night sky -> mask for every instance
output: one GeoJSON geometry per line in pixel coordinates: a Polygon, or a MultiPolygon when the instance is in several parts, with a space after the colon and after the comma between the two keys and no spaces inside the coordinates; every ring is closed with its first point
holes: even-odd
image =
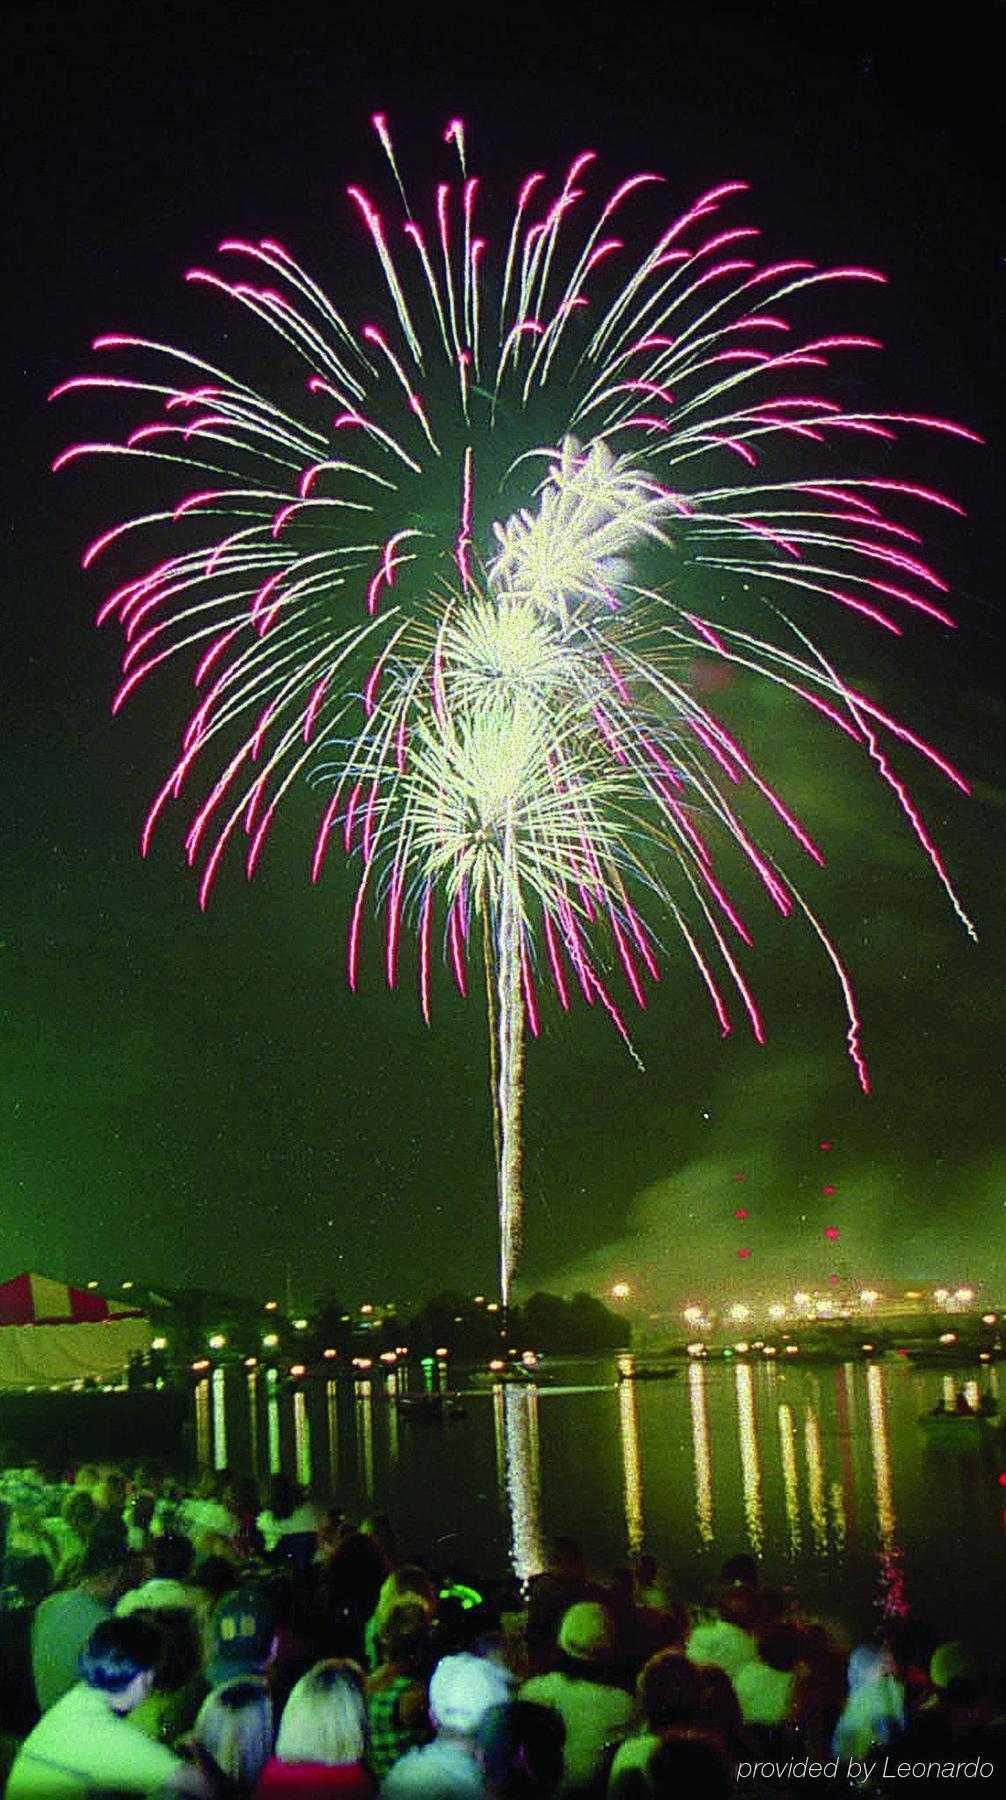
{"type": "Polygon", "coordinates": [[[442,176],[439,134],[455,112],[467,119],[472,163],[488,186],[597,148],[612,182],[642,166],[664,171],[679,206],[722,179],[753,184],[743,211],[777,254],[880,266],[891,284],[823,305],[828,323],[873,331],[889,348],[869,364],[869,402],[957,417],[984,435],[988,449],[908,436],[898,472],[955,494],[969,517],[923,514],[928,551],[951,584],[959,632],[914,625],[892,654],[867,627],[820,632],[843,664],[974,779],[972,801],[902,760],[982,938],[976,947],[962,932],[888,792],[836,753],[833,736],[754,693],[725,696],[725,712],[827,852],[829,869],[807,888],[854,972],[875,1087],[864,1100],[844,1053],[842,1004],[813,937],[757,908],[757,948],[747,963],[767,1019],[764,1049],[740,1028],[723,1044],[689,960],[670,939],[663,979],[634,1035],[647,1072],[641,1075],[598,1009],[545,1007],[543,1036],[528,1054],[525,1286],[630,1281],[654,1305],[773,1292],[796,1281],[919,1279],[1005,1282],[1006,1158],[1002,1143],[1003,1022],[1002,368],[1001,5],[982,0],[925,17],[914,5],[613,6],[602,26],[565,3],[551,9],[415,7],[405,28],[378,7],[276,5],[8,4],[2,41],[11,142],[3,186],[8,272],[7,488],[12,497],[4,607],[7,724],[0,1278],[27,1267],[76,1280],[205,1283],[263,1295],[290,1279],[299,1304],[334,1286],[349,1300],[417,1299],[443,1285],[492,1290],[496,1258],[484,1019],[438,971],[430,1031],[422,1025],[410,979],[386,993],[374,942],[355,998],[343,978],[348,876],[335,859],[316,890],[306,874],[319,796],[294,796],[252,885],[228,869],[205,916],[171,830],[140,860],[138,831],[175,741],[182,670],[152,681],[115,722],[108,715],[120,643],[90,622],[107,586],[78,566],[84,544],[130,508],[123,471],[93,462],[50,477],[53,454],[112,423],[99,398],[46,407],[48,389],[85,366],[97,331],[134,330],[226,354],[227,309],[184,287],[182,273],[227,234],[280,236],[338,294],[353,293],[353,261],[368,254],[344,193],[348,181],[386,181],[369,114],[385,109],[418,191],[442,176]]]}

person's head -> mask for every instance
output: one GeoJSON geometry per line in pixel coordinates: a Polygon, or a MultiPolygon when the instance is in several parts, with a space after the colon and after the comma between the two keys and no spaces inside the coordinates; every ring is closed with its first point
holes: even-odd
{"type": "Polygon", "coordinates": [[[720,1573],[721,1582],[724,1586],[739,1585],[755,1588],[758,1586],[758,1574],[756,1562],[749,1554],[741,1553],[728,1558],[724,1563],[720,1573]]]}
{"type": "Polygon", "coordinates": [[[195,1552],[191,1540],[178,1533],[167,1533],[153,1540],[151,1554],[154,1575],[159,1578],[184,1582],[191,1575],[195,1552]]]}
{"type": "Polygon", "coordinates": [[[849,1692],[853,1693],[893,1673],[893,1660],[888,1647],[869,1644],[864,1644],[853,1649],[848,1658],[847,1675],[849,1692]]]}
{"type": "Polygon", "coordinates": [[[399,1602],[386,1616],[381,1629],[381,1640],[386,1662],[408,1672],[418,1673],[422,1669],[428,1654],[431,1635],[431,1615],[429,1607],[417,1598],[407,1598],[399,1602]]]}
{"type": "Polygon", "coordinates": [[[730,1763],[717,1743],[705,1735],[675,1732],[668,1735],[651,1755],[648,1766],[649,1789],[658,1800],[677,1800],[683,1795],[701,1795],[704,1800],[731,1800],[736,1792],[736,1783],[730,1763]]]}
{"type": "Polygon", "coordinates": [[[624,1567],[619,1567],[613,1570],[608,1586],[608,1596],[612,1605],[620,1611],[627,1606],[631,1606],[634,1596],[634,1578],[631,1569],[624,1567]]]}
{"type": "Polygon", "coordinates": [[[559,1650],[568,1665],[584,1676],[603,1669],[611,1660],[614,1647],[614,1628],[610,1613],[604,1605],[595,1601],[580,1601],[567,1609],[561,1621],[557,1641],[559,1650]]]}
{"type": "Polygon", "coordinates": [[[319,1553],[322,1558],[330,1557],[351,1528],[342,1509],[334,1503],[325,1509],[318,1528],[319,1553]]]}
{"type": "Polygon", "coordinates": [[[659,1633],[661,1647],[667,1649],[674,1647],[683,1648],[687,1640],[692,1624],[690,1613],[685,1605],[679,1602],[672,1602],[662,1607],[660,1612],[659,1633]]]}
{"type": "Polygon", "coordinates": [[[375,1612],[379,1627],[391,1612],[406,1598],[422,1602],[431,1613],[436,1608],[437,1594],[436,1585],[427,1571],[418,1565],[405,1564],[388,1573],[381,1587],[375,1612]]]}
{"type": "Polygon", "coordinates": [[[758,1657],[762,1663],[780,1673],[791,1673],[800,1659],[802,1648],[802,1638],[799,1629],[793,1624],[777,1623],[765,1628],[758,1637],[758,1657]]]}
{"type": "Polygon", "coordinates": [[[580,1583],[585,1579],[586,1567],[582,1551],[576,1540],[567,1536],[556,1536],[549,1547],[548,1566],[551,1573],[561,1580],[573,1583],[580,1583]]]}
{"type": "Polygon", "coordinates": [[[161,1465],[155,1461],[145,1458],[136,1464],[133,1471],[133,1485],[138,1490],[151,1493],[156,1497],[160,1495],[164,1488],[165,1474],[161,1465]]]}
{"type": "Polygon", "coordinates": [[[66,1495],[61,1507],[61,1515],[66,1524],[84,1541],[88,1539],[98,1520],[98,1511],[91,1493],[85,1489],[75,1487],[66,1495]]]}
{"type": "Polygon", "coordinates": [[[130,1712],[146,1698],[154,1684],[155,1671],[162,1653],[163,1639],[160,1629],[148,1618],[133,1616],[125,1618],[114,1617],[103,1621],[95,1628],[80,1654],[79,1670],[82,1681],[90,1688],[101,1693],[112,1710],[122,1714],[130,1712]]]}
{"type": "Polygon", "coordinates": [[[127,1549],[121,1527],[115,1522],[99,1521],[91,1535],[80,1566],[79,1580],[94,1594],[112,1604],[138,1579],[139,1565],[137,1560],[127,1549]]]}
{"type": "Polygon", "coordinates": [[[637,1681],[637,1696],[649,1731],[659,1735],[669,1730],[692,1725],[699,1718],[702,1696],[702,1683],[699,1669],[680,1653],[673,1650],[665,1650],[652,1657],[644,1666],[637,1681]]]}
{"type": "Polygon", "coordinates": [[[366,1747],[366,1709],[361,1672],[356,1664],[345,1660],[332,1659],[318,1663],[294,1685],[284,1709],[276,1740],[276,1754],[280,1761],[289,1763],[312,1762],[329,1766],[352,1765],[362,1761],[366,1747]]]}
{"type": "Polygon", "coordinates": [[[217,1602],[211,1618],[211,1648],[207,1672],[212,1682],[218,1683],[241,1676],[264,1672],[273,1654],[276,1631],[275,1610],[268,1595],[257,1588],[244,1588],[228,1593],[217,1602]]]}
{"type": "Polygon", "coordinates": [[[238,1581],[238,1570],[230,1558],[220,1555],[207,1555],[200,1558],[191,1571],[190,1579],[192,1584],[205,1592],[210,1599],[217,1600],[234,1589],[238,1581]]]}
{"type": "Polygon", "coordinates": [[[95,1503],[99,1510],[110,1514],[117,1518],[121,1517],[128,1494],[128,1483],[126,1477],[120,1471],[112,1469],[105,1472],[102,1478],[92,1492],[95,1503]]]}
{"type": "Polygon", "coordinates": [[[441,1658],[434,1671],[429,1690],[429,1709],[437,1734],[474,1739],[491,1707],[508,1704],[511,1697],[512,1682],[507,1672],[496,1662],[465,1652],[441,1658]]]}
{"type": "Polygon", "coordinates": [[[840,1658],[840,1652],[832,1640],[828,1627],[821,1622],[804,1622],[801,1627],[801,1660],[805,1662],[811,1671],[824,1670],[834,1666],[840,1658]]]}
{"type": "Polygon", "coordinates": [[[785,1621],[790,1610],[791,1599],[782,1588],[761,1587],[752,1591],[757,1593],[759,1629],[766,1629],[770,1626],[785,1621]]]}
{"type": "Polygon", "coordinates": [[[493,1706],[484,1717],[478,1730],[484,1774],[494,1800],[541,1800],[556,1793],[562,1777],[565,1730],[562,1718],[553,1708],[519,1700],[506,1704],[493,1706]]]}
{"type": "Polygon", "coordinates": [[[744,1725],[740,1706],[734,1686],[725,1670],[715,1665],[706,1665],[699,1668],[701,1690],[699,1716],[706,1734],[720,1744],[728,1755],[740,1752],[744,1742],[744,1725]]]}
{"type": "Polygon", "coordinates": [[[390,1519],[386,1514],[377,1513],[366,1516],[361,1523],[360,1530],[377,1545],[388,1568],[393,1569],[398,1561],[398,1550],[396,1536],[390,1519]]]}
{"type": "Polygon", "coordinates": [[[145,1534],[149,1532],[153,1520],[156,1504],[154,1495],[147,1492],[136,1492],[129,1504],[128,1515],[130,1527],[135,1531],[145,1534]]]}
{"type": "Polygon", "coordinates": [[[757,1628],[761,1615],[757,1590],[747,1585],[736,1585],[724,1588],[719,1596],[718,1610],[721,1620],[742,1630],[750,1632],[757,1628]]]}
{"type": "Polygon", "coordinates": [[[223,1776],[250,1791],[272,1753],[274,1729],[272,1699],[267,1681],[262,1676],[248,1676],[233,1679],[220,1685],[205,1699],[197,1717],[192,1735],[223,1776]]]}

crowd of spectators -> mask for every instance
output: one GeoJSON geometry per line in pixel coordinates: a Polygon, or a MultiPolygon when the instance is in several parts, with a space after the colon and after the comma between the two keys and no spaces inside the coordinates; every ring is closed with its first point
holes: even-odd
{"type": "Polygon", "coordinates": [[[1002,1705],[966,1644],[907,1617],[887,1621],[871,1643],[852,1647],[825,1623],[807,1617],[793,1592],[767,1589],[750,1557],[733,1557],[703,1605],[687,1602],[649,1555],[601,1579],[571,1540],[558,1540],[530,1582],[473,1586],[471,1571],[438,1568],[420,1553],[402,1554],[387,1517],[351,1521],[275,1476],[265,1505],[255,1484],[213,1472],[186,1489],[149,1464],[132,1470],[85,1465],[58,1483],[36,1466],[0,1472],[0,1727],[7,1800],[110,1794],[193,1794],[209,1800],[280,1800],[340,1793],[349,1800],[545,1800],[646,1800],[650,1797],[792,1796],[805,1790],[883,1794],[946,1792],[949,1779],[1001,1779],[1002,1705]]]}

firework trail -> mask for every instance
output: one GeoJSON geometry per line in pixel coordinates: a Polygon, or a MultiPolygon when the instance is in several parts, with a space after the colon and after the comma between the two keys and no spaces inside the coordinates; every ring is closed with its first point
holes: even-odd
{"type": "Polygon", "coordinates": [[[559,183],[536,171],[520,187],[509,225],[490,242],[460,120],[445,132],[461,178],[438,185],[429,215],[413,211],[384,117],[373,121],[397,187],[393,223],[354,185],[353,254],[369,242],[379,274],[372,318],[350,321],[278,241],[223,241],[224,274],[193,268],[187,278],[236,305],[280,340],[273,393],[190,352],[132,334],[106,334],[93,345],[142,373],[85,373],[55,391],[97,388],[154,411],[117,438],[70,447],[55,467],[95,454],[150,466],[169,487],[168,503],[113,524],[84,553],[85,568],[153,539],[173,549],[114,588],[98,616],[120,620],[126,647],[114,711],[160,666],[180,657],[191,666],[196,702],[141,834],[144,853],[167,805],[195,793],[185,847],[204,906],[228,846],[242,838],[251,876],[284,795],[307,775],[327,788],[310,868],[317,881],[333,837],[362,864],[349,927],[348,975],[356,987],[367,903],[383,914],[385,977],[395,984],[403,919],[416,922],[421,1006],[428,1019],[438,903],[446,955],[463,993],[474,932],[481,932],[492,1050],[503,1300],[508,1300],[519,1241],[522,1064],[526,1031],[538,1032],[536,970],[567,1009],[577,988],[630,1041],[617,988],[641,1004],[658,971],[655,909],[674,923],[727,1033],[731,988],[759,1041],[763,1026],[737,950],[752,940],[731,890],[739,862],[780,912],[809,922],[836,971],[857,1078],[869,1086],[852,986],[837,949],[777,858],[759,845],[749,814],[767,808],[805,857],[824,862],[809,832],[688,680],[695,658],[773,683],[844,734],[881,775],[969,932],[941,856],[891,756],[910,749],[966,793],[966,781],[937,751],[845,680],[817,645],[817,614],[825,602],[896,638],[920,618],[948,626],[944,581],[923,559],[911,516],[922,506],[962,511],[952,498],[886,472],[841,474],[841,449],[884,447],[906,427],[973,438],[963,427],[925,415],[852,410],[806,385],[838,353],[878,349],[875,339],[843,332],[801,335],[788,317],[814,289],[884,279],[873,270],[756,259],[756,230],[724,222],[745,184],[720,185],[654,231],[646,222],[664,196],[660,177],[644,172],[591,199],[594,153],[578,155],[559,183]]]}

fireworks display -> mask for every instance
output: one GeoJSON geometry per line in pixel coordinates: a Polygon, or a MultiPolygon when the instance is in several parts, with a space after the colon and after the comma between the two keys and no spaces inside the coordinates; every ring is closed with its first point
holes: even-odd
{"type": "Polygon", "coordinates": [[[403,920],[416,928],[421,1008],[429,1018],[434,944],[439,941],[462,993],[477,965],[489,1006],[504,1302],[509,1298],[520,1236],[521,1095],[525,1031],[538,1032],[538,986],[604,1009],[631,1049],[625,997],[641,1005],[667,951],[667,921],[691,958],[725,1034],[736,1006],[760,1041],[763,1024],[741,960],[751,940],[741,890],[753,891],[815,933],[834,969],[846,1010],[848,1048],[861,1086],[869,1086],[852,986],[838,951],[774,846],[781,830],[799,860],[824,863],[820,847],[689,676],[695,660],[771,684],[811,710],[876,768],[969,931],[938,850],[892,758],[910,751],[966,793],[966,781],[937,750],[846,680],[819,644],[819,618],[830,606],[859,616],[864,631],[899,636],[915,617],[949,626],[943,580],[923,559],[915,523],[925,507],[961,511],[954,499],[890,473],[887,443],[908,427],[972,438],[965,428],[927,415],[850,410],[816,387],[833,356],[878,348],[864,335],[799,328],[811,291],[883,278],[870,269],[756,260],[757,232],[732,221],[744,184],[727,182],[668,220],[664,182],[647,172],[606,191],[585,152],[558,182],[536,172],[521,185],[508,224],[482,235],[483,203],[459,120],[444,135],[460,174],[415,214],[384,118],[374,119],[396,187],[394,220],[354,185],[346,253],[377,260],[372,316],[348,318],[279,242],[225,240],[219,251],[231,276],[196,268],[187,277],[238,305],[277,339],[250,382],[192,353],[121,332],[95,340],[127,373],[78,375],[55,392],[96,387],[155,408],[118,440],[74,445],[55,466],[92,454],[150,464],[171,488],[165,504],[111,526],[84,554],[85,567],[152,541],[171,552],[114,588],[98,616],[120,620],[126,647],[114,710],[159,666],[181,656],[195,683],[195,706],[143,829],[143,851],[164,809],[193,795],[185,844],[204,905],[226,851],[241,840],[250,876],[284,795],[308,777],[321,793],[312,879],[334,844],[359,858],[360,878],[349,921],[348,976],[357,985],[369,912],[380,915],[385,979],[395,984],[403,920]]]}

